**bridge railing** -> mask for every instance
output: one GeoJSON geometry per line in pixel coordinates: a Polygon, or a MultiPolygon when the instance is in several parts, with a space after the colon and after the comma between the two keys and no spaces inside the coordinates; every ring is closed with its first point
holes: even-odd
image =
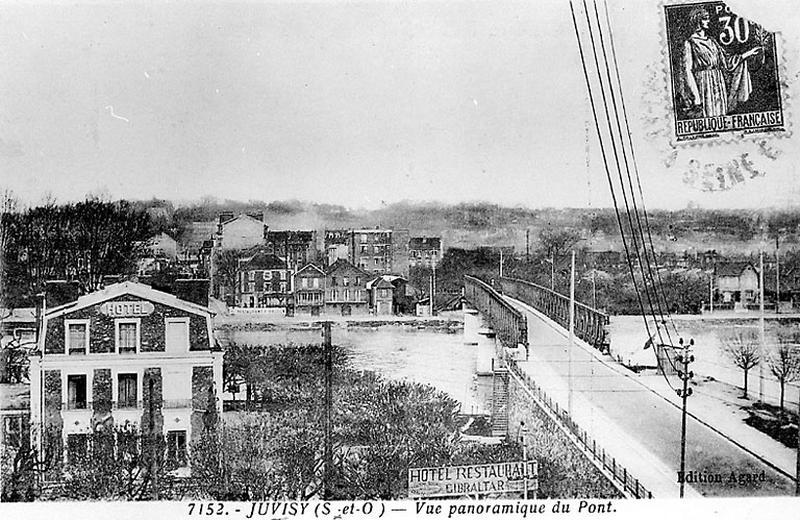
{"type": "Polygon", "coordinates": [[[535,382],[530,375],[522,370],[514,359],[509,359],[507,365],[510,371],[518,381],[522,383],[534,398],[534,401],[541,407],[546,407],[561,424],[574,436],[573,441],[583,447],[585,454],[593,459],[597,465],[601,466],[613,477],[617,484],[632,496],[638,499],[647,498],[653,498],[652,492],[646,488],[632,475],[610,455],[584,430],[573,420],[564,408],[559,406],[558,402],[554,400],[539,386],[535,382]]]}
{"type": "Polygon", "coordinates": [[[527,326],[527,320],[523,313],[515,308],[487,283],[473,276],[465,275],[464,279],[465,297],[473,305],[486,317],[490,320],[491,324],[503,346],[511,348],[515,348],[521,344],[527,347],[528,343],[527,326]]]}
{"type": "MultiPolygon", "coordinates": [[[[545,315],[565,329],[569,328],[569,298],[559,293],[531,282],[519,279],[503,277],[499,282],[503,293],[524,302],[545,315]]],[[[575,336],[598,349],[603,349],[607,347],[606,327],[609,322],[609,316],[582,303],[575,301],[575,336]]]]}

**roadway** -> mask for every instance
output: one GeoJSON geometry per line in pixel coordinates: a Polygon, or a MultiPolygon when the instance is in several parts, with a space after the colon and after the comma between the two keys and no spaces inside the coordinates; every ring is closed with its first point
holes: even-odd
{"type": "MultiPolygon", "coordinates": [[[[603,361],[587,346],[576,345],[572,347],[572,417],[601,445],[658,497],[671,498],[678,496],[677,476],[680,465],[680,444],[681,412],[674,405],[628,376],[607,355],[603,361]]],[[[686,472],[698,477],[687,491],[687,495],[722,496],[762,496],[793,495],[795,482],[768,466],[709,427],[690,417],[687,422],[686,472]]],[[[511,298],[507,299],[526,314],[528,322],[529,360],[519,364],[564,409],[568,406],[569,343],[564,331],[528,306],[511,298]]]]}

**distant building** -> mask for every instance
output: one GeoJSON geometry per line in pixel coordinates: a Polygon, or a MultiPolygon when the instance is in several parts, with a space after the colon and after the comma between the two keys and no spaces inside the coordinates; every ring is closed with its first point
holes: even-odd
{"type": "Polygon", "coordinates": [[[407,278],[409,274],[410,258],[409,252],[411,239],[410,232],[406,229],[393,229],[391,238],[392,244],[392,268],[390,272],[407,278]]]}
{"type": "Polygon", "coordinates": [[[54,433],[61,437],[68,459],[91,453],[91,432],[127,425],[146,433],[152,427],[167,440],[167,458],[181,466],[188,465],[188,445],[202,432],[204,415],[210,407],[222,412],[222,352],[216,349],[212,331],[212,315],[207,306],[207,280],[188,280],[175,287],[181,297],[152,289],[148,286],[132,282],[119,283],[48,309],[44,313],[43,335],[39,343],[40,356],[31,357],[31,424],[42,426],[32,433],[40,443],[42,432],[54,433]]]}
{"type": "Polygon", "coordinates": [[[393,272],[393,253],[392,230],[384,229],[359,229],[352,231],[350,261],[364,271],[374,274],[387,274],[393,272]]]}
{"type": "Polygon", "coordinates": [[[295,313],[300,314],[309,314],[315,317],[324,311],[325,299],[326,273],[320,268],[313,264],[308,264],[295,273],[293,277],[294,295],[294,303],[295,313]]]}
{"type": "Polygon", "coordinates": [[[370,298],[370,308],[373,313],[377,315],[391,315],[395,313],[394,297],[395,287],[392,283],[383,276],[380,276],[371,280],[367,284],[367,288],[370,298]]]}
{"type": "Polygon", "coordinates": [[[369,310],[369,303],[367,289],[367,283],[371,275],[358,268],[345,259],[339,259],[326,270],[325,296],[325,313],[346,315],[357,314],[367,314],[369,310]]]}
{"type": "Polygon", "coordinates": [[[349,230],[325,230],[324,240],[325,262],[326,266],[331,266],[339,259],[350,260],[351,239],[352,235],[349,230]]]}
{"type": "Polygon", "coordinates": [[[275,231],[269,230],[267,233],[267,251],[276,255],[284,260],[287,264],[289,268],[295,271],[311,262],[316,261],[318,256],[316,243],[317,237],[315,231],[275,231]]]}
{"type": "Polygon", "coordinates": [[[442,245],[442,241],[440,237],[411,237],[408,246],[408,262],[411,267],[417,266],[432,267],[437,264],[441,260],[443,252],[442,245]]]}
{"type": "Polygon", "coordinates": [[[164,258],[173,262],[177,259],[178,253],[178,246],[177,241],[166,233],[162,232],[150,238],[147,242],[146,246],[151,257],[156,258],[164,258]]]}
{"type": "Polygon", "coordinates": [[[263,220],[263,213],[247,214],[240,214],[234,217],[229,213],[224,213],[220,215],[216,233],[214,239],[216,248],[226,250],[237,250],[246,249],[255,246],[264,244],[268,229],[263,220]]]}
{"type": "Polygon", "coordinates": [[[263,252],[257,252],[253,256],[240,259],[237,274],[237,281],[235,295],[235,302],[238,307],[262,308],[269,307],[285,307],[290,303],[289,298],[292,291],[291,282],[291,271],[283,260],[276,255],[263,252]]]}
{"type": "Polygon", "coordinates": [[[725,304],[729,302],[747,304],[758,302],[759,290],[759,274],[755,267],[749,262],[726,262],[717,264],[715,279],[715,292],[722,295],[722,300],[725,304]]]}

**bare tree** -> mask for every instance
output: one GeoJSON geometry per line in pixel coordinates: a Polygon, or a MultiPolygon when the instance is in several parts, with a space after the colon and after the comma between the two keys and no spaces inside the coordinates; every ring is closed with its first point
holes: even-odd
{"type": "Polygon", "coordinates": [[[753,333],[749,331],[737,331],[723,339],[723,351],[734,364],[737,367],[743,370],[744,379],[743,398],[748,398],[748,374],[751,369],[759,365],[761,358],[760,345],[757,336],[753,333]]]}
{"type": "Polygon", "coordinates": [[[785,384],[791,382],[796,381],[800,376],[800,352],[798,352],[798,344],[796,340],[796,334],[792,334],[779,336],[779,343],[776,350],[767,358],[768,367],[773,376],[778,380],[780,387],[780,406],[782,412],[784,408],[785,384]]]}

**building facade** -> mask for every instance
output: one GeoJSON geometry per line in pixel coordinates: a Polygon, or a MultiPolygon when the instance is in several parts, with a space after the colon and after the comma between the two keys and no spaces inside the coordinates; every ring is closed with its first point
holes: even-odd
{"type": "Polygon", "coordinates": [[[746,305],[756,303],[759,297],[759,274],[755,267],[749,262],[731,262],[718,264],[715,279],[715,292],[721,294],[723,303],[738,303],[746,305]]]}
{"type": "Polygon", "coordinates": [[[383,276],[380,276],[369,281],[367,287],[370,303],[371,312],[377,315],[391,315],[395,313],[394,297],[395,287],[392,283],[383,276]]]}
{"type": "Polygon", "coordinates": [[[408,251],[408,262],[410,267],[421,266],[431,268],[439,263],[442,257],[443,252],[442,247],[442,241],[440,237],[411,237],[409,242],[408,251]]]}
{"type": "Polygon", "coordinates": [[[366,285],[370,275],[344,259],[339,259],[330,266],[326,272],[325,293],[325,313],[346,315],[357,314],[367,314],[369,310],[369,303],[366,285]]]}
{"type": "Polygon", "coordinates": [[[351,231],[350,256],[350,261],[361,270],[375,275],[393,273],[393,252],[392,231],[387,229],[360,229],[351,231]]]}
{"type": "Polygon", "coordinates": [[[317,261],[317,246],[316,244],[317,236],[315,231],[275,231],[269,230],[267,233],[267,251],[274,254],[284,260],[289,268],[294,272],[305,266],[309,263],[317,261]]]}
{"type": "Polygon", "coordinates": [[[207,280],[192,281],[206,286],[186,293],[206,298],[194,302],[132,282],[121,282],[44,311],[38,355],[31,357],[31,425],[37,442],[42,443],[42,432],[61,436],[67,457],[88,453],[91,432],[120,427],[148,431],[151,425],[166,438],[170,453],[179,465],[187,464],[189,443],[203,431],[203,416],[213,407],[221,414],[222,364],[223,353],[216,348],[212,333],[212,313],[207,309],[207,280]]]}
{"type": "Polygon", "coordinates": [[[235,297],[236,306],[252,308],[285,307],[290,303],[289,299],[292,292],[292,286],[291,271],[283,260],[274,254],[259,251],[252,256],[240,259],[237,274],[235,297]]]}
{"type": "Polygon", "coordinates": [[[319,315],[324,311],[325,301],[325,294],[326,274],[322,269],[313,264],[308,264],[296,272],[293,277],[295,312],[299,314],[309,314],[313,316],[319,315]]]}
{"type": "Polygon", "coordinates": [[[224,250],[237,250],[246,249],[255,246],[264,244],[268,229],[263,220],[263,214],[254,214],[256,215],[242,214],[234,217],[229,214],[224,214],[220,216],[216,234],[214,238],[216,248],[224,250]]]}

